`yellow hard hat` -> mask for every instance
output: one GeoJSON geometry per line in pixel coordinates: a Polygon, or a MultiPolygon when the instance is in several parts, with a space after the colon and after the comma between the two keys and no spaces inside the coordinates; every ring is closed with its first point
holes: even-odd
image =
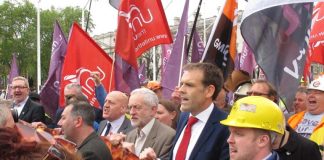
{"type": "Polygon", "coordinates": [[[285,122],[283,113],[279,108],[277,104],[270,100],[266,98],[259,96],[249,96],[238,100],[234,104],[230,113],[226,119],[221,121],[220,123],[227,126],[237,127],[262,129],[276,132],[280,134],[284,133],[285,122]]]}

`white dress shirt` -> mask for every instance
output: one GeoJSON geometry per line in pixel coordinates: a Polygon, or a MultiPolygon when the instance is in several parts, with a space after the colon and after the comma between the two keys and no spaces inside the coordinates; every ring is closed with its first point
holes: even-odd
{"type": "Polygon", "coordinates": [[[29,97],[27,96],[25,100],[19,103],[14,103],[14,109],[16,109],[18,113],[18,115],[19,117],[21,113],[23,109],[23,108],[25,105],[29,97]]]}
{"type": "MultiPolygon", "coordinates": [[[[195,117],[199,120],[192,126],[191,131],[191,136],[187,150],[186,156],[185,160],[188,160],[194,147],[198,140],[210,116],[212,111],[213,111],[214,105],[215,104],[211,103],[208,108],[203,111],[196,116],[195,117]]],[[[173,155],[172,159],[175,160],[176,155],[180,144],[183,137],[184,131],[186,127],[186,125],[181,132],[181,133],[176,143],[173,151],[173,155]]],[[[189,117],[193,115],[191,114],[190,114],[189,117]]]]}
{"type": "MultiPolygon", "coordinates": [[[[114,121],[110,122],[108,121],[106,122],[111,124],[110,131],[109,133],[117,133],[125,119],[125,116],[124,115],[114,121]]],[[[105,136],[103,135],[105,134],[107,129],[107,124],[106,126],[102,132],[101,131],[101,136],[105,136]]]]}

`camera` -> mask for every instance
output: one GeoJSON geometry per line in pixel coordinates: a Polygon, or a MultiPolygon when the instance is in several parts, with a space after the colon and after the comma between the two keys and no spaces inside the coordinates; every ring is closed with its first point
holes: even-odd
{"type": "Polygon", "coordinates": [[[16,109],[12,108],[11,109],[11,113],[15,123],[19,122],[18,121],[18,111],[16,109]]]}

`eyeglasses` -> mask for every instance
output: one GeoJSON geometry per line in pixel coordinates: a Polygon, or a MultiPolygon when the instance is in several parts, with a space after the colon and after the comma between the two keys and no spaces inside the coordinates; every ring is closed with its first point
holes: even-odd
{"type": "Polygon", "coordinates": [[[247,94],[249,96],[268,96],[269,94],[268,93],[264,93],[253,91],[248,91],[247,94]]]}
{"type": "Polygon", "coordinates": [[[20,89],[29,88],[25,86],[11,86],[11,89],[15,89],[13,90],[18,89],[20,89]]]}

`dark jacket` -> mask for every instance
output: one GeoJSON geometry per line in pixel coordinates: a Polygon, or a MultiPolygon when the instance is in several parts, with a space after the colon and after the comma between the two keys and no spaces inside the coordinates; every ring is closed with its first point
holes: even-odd
{"type": "Polygon", "coordinates": [[[84,160],[112,160],[112,156],[110,151],[107,146],[101,138],[94,132],[92,132],[81,144],[78,148],[78,153],[80,153],[83,159],[84,160]]]}
{"type": "MultiPolygon", "coordinates": [[[[189,157],[189,160],[222,160],[229,159],[229,146],[227,140],[229,136],[229,132],[228,127],[224,126],[225,125],[220,124],[220,121],[226,119],[227,114],[219,109],[215,105],[213,110],[202,132],[189,157]]],[[[185,113],[181,113],[176,133],[176,136],[174,141],[172,150],[170,151],[170,155],[169,159],[172,159],[173,150],[176,143],[182,131],[186,125],[189,117],[189,113],[183,112],[185,113]]]]}
{"type": "Polygon", "coordinates": [[[305,138],[301,136],[297,133],[289,126],[285,128],[289,131],[290,135],[289,135],[287,143],[282,147],[276,150],[275,151],[279,154],[280,160],[305,160],[309,159],[314,160],[322,160],[320,151],[319,153],[319,148],[317,144],[308,139],[305,138]]]}
{"type": "Polygon", "coordinates": [[[34,122],[44,122],[45,120],[45,112],[43,106],[38,103],[34,102],[28,98],[28,99],[25,104],[18,118],[21,120],[25,121],[29,123],[34,122]]]}

